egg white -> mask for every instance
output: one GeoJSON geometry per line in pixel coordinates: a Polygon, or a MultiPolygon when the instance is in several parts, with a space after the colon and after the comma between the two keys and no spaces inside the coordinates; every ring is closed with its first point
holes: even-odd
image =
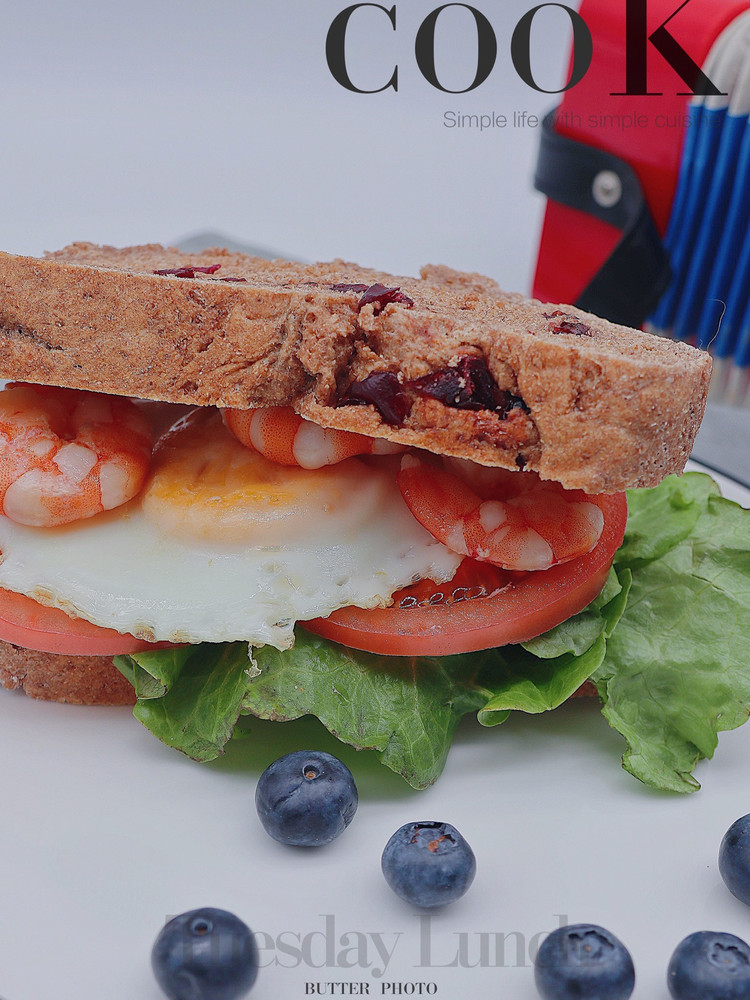
{"type": "MultiPolygon", "coordinates": [[[[272,497],[273,524],[264,527],[262,506],[238,509],[233,492],[222,498],[224,519],[211,522],[211,494],[205,508],[157,489],[159,472],[141,496],[115,511],[56,529],[26,527],[0,515],[0,587],[24,594],[100,626],[152,640],[195,643],[240,640],[286,649],[293,645],[295,622],[326,616],[344,606],[372,607],[389,605],[393,591],[425,577],[441,583],[451,578],[462,558],[434,539],[411,515],[399,493],[391,461],[350,459],[322,474],[292,469],[289,507],[277,516],[284,501],[272,497]],[[192,532],[190,524],[206,528],[192,532]]],[[[248,453],[224,428],[217,416],[200,414],[204,431],[232,456],[234,482],[243,477],[248,453]]],[[[201,475],[195,475],[196,489],[201,489],[201,475]]]]}

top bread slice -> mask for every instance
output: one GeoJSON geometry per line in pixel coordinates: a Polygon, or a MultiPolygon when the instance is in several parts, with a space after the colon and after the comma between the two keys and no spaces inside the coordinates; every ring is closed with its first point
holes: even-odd
{"type": "Polygon", "coordinates": [[[546,305],[501,291],[491,279],[438,267],[423,268],[422,278],[395,277],[340,261],[310,265],[258,259],[216,248],[194,255],[155,245],[119,249],[80,242],[39,259],[0,253],[0,377],[182,403],[239,407],[287,405],[318,424],[384,438],[489,465],[531,469],[570,488],[602,493],[656,484],[668,473],[683,470],[703,414],[711,369],[710,356],[687,346],[616,325],[566,305],[546,305]],[[383,372],[400,408],[396,416],[368,375],[383,372]],[[473,372],[494,379],[492,400],[471,394],[473,372]]]}

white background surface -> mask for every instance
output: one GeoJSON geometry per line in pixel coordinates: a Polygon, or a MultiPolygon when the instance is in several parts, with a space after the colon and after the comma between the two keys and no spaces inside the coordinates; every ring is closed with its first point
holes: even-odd
{"type": "MultiPolygon", "coordinates": [[[[750,912],[724,890],[716,869],[717,844],[732,820],[750,810],[750,728],[723,735],[715,762],[697,769],[705,789],[690,798],[652,794],[618,768],[622,744],[591,704],[574,704],[541,719],[518,718],[490,732],[471,722],[461,727],[444,776],[432,790],[416,794],[368,755],[342,751],[360,786],[361,806],[354,825],[340,841],[316,853],[283,850],[260,831],[252,803],[256,776],[278,754],[307,745],[336,748],[316,723],[249,723],[251,739],[233,744],[225,761],[200,766],[162,747],[123,710],[46,705],[3,691],[0,698],[0,989],[2,1000],[157,1000],[148,963],[149,948],[165,917],[202,904],[231,908],[263,935],[265,968],[252,995],[260,1000],[303,997],[306,982],[366,982],[377,996],[383,982],[435,982],[443,1000],[469,994],[522,1000],[536,996],[528,957],[535,937],[567,919],[602,922],[630,946],[637,968],[636,998],[665,999],[665,968],[673,946],[690,931],[712,927],[750,937],[750,912]],[[389,893],[378,870],[381,847],[400,823],[428,817],[455,822],[478,854],[478,879],[467,898],[432,919],[432,968],[421,968],[419,917],[389,893]],[[382,934],[393,955],[382,978],[370,968],[312,967],[279,950],[325,928],[325,913],[335,917],[334,957],[360,935],[382,934]],[[490,942],[489,966],[444,968],[456,955],[465,934],[470,964],[479,961],[479,934],[490,942]],[[509,935],[504,956],[497,951],[496,936],[509,935]]],[[[432,91],[413,66],[415,29],[436,3],[400,0],[396,36],[377,12],[367,30],[353,34],[352,66],[363,86],[376,85],[399,59],[401,91],[368,97],[344,92],[330,77],[323,55],[326,29],[344,0],[81,2],[63,4],[33,0],[4,17],[0,247],[35,254],[79,238],[117,244],[178,239],[205,228],[312,260],[339,256],[409,274],[427,260],[490,273],[508,288],[529,289],[543,204],[530,185],[538,134],[535,130],[447,130],[444,111],[542,114],[556,99],[531,91],[515,77],[508,53],[509,32],[531,3],[476,4],[491,17],[501,46],[492,78],[474,95],[453,96],[432,91]]],[[[540,81],[556,87],[567,57],[567,31],[553,11],[535,36],[540,81]]],[[[465,86],[472,55],[471,37],[449,11],[441,43],[447,81],[465,86]]],[[[327,959],[321,933],[308,940],[315,964],[327,959]]],[[[370,966],[379,964],[368,937],[370,966]]]]}
{"type": "MultiPolygon", "coordinates": [[[[528,287],[544,201],[530,190],[538,135],[535,128],[494,130],[446,129],[444,111],[511,114],[515,110],[544,114],[558,98],[531,90],[515,74],[508,51],[513,27],[531,5],[525,0],[479,5],[493,23],[499,46],[497,65],[485,85],[469,95],[444,94],[431,87],[416,70],[414,35],[425,16],[439,5],[431,0],[397,3],[397,32],[382,12],[364,9],[351,21],[349,59],[352,77],[362,89],[382,86],[399,62],[399,91],[366,96],[348,92],[333,80],[325,61],[325,37],[331,21],[347,4],[340,0],[214,0],[136,0],[130,3],[29,0],[3,20],[3,100],[0,104],[2,214],[0,218],[0,247],[15,252],[39,253],[79,239],[120,244],[173,240],[205,228],[309,259],[342,257],[398,273],[415,273],[422,263],[439,262],[492,274],[516,290],[528,287]]],[[[467,87],[474,77],[476,36],[469,12],[449,10],[439,19],[436,61],[446,87],[467,87]]],[[[559,87],[567,57],[569,19],[553,8],[534,30],[535,68],[541,86],[559,87]]]]}

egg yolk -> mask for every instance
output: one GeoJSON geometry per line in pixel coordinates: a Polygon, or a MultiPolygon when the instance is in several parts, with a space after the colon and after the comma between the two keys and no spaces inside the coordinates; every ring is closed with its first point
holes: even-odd
{"type": "Polygon", "coordinates": [[[176,423],[159,441],[154,452],[149,480],[140,498],[144,514],[166,532],[186,540],[237,543],[265,546],[281,545],[297,539],[308,539],[333,519],[338,528],[366,516],[378,501],[383,486],[378,482],[362,487],[368,471],[356,458],[316,471],[278,465],[241,444],[224,426],[217,409],[198,408],[176,423]]]}

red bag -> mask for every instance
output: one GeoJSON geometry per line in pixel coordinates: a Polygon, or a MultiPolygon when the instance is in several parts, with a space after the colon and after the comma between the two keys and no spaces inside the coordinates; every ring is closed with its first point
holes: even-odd
{"type": "MultiPolygon", "coordinates": [[[[593,36],[593,58],[584,79],[566,92],[561,104],[546,122],[536,185],[549,195],[532,294],[544,301],[574,303],[613,320],[640,327],[668,285],[669,267],[659,241],[666,229],[675,192],[688,115],[690,89],[672,65],[649,41],[647,67],[648,95],[624,94],[627,63],[627,0],[582,0],[580,12],[593,36]]],[[[680,7],[679,0],[647,0],[647,35],[662,27],[700,67],[718,35],[750,5],[747,0],[689,0],[680,7]]]]}

